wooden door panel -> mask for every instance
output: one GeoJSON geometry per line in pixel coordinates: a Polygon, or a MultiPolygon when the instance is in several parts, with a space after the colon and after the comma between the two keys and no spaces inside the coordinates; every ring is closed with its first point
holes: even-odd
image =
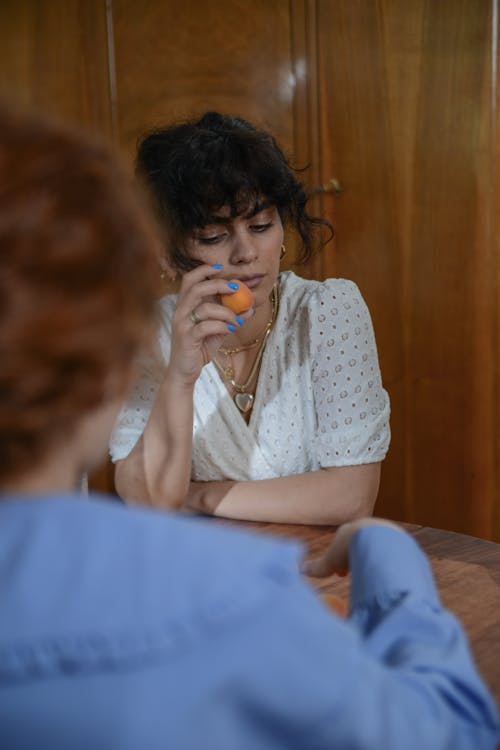
{"type": "Polygon", "coordinates": [[[485,535],[491,534],[496,489],[493,463],[495,396],[491,378],[496,309],[491,264],[491,237],[488,232],[492,179],[489,154],[492,121],[491,78],[491,15],[489,2],[423,2],[321,0],[318,4],[318,56],[323,178],[335,175],[344,189],[339,198],[324,199],[325,212],[336,224],[336,253],[324,258],[324,275],[348,276],[358,282],[373,314],[385,384],[391,394],[393,441],[384,469],[378,511],[404,519],[485,535]]]}
{"type": "Polygon", "coordinates": [[[288,151],[292,149],[294,136],[292,111],[294,88],[292,73],[289,5],[287,0],[255,0],[251,3],[236,0],[208,3],[203,0],[173,0],[161,3],[154,0],[113,0],[113,11],[117,89],[117,112],[120,142],[129,155],[133,155],[137,136],[147,128],[199,114],[210,108],[240,115],[271,129],[288,151]]]}
{"type": "Polygon", "coordinates": [[[5,100],[52,113],[106,136],[111,136],[111,116],[108,68],[108,44],[105,0],[52,0],[48,3],[41,0],[3,0],[0,4],[0,94],[5,100]]]}

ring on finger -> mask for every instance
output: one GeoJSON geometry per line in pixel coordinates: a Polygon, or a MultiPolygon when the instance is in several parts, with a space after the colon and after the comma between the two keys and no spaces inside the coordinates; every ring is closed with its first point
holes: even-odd
{"type": "Polygon", "coordinates": [[[190,313],[189,317],[190,319],[195,325],[201,322],[202,319],[200,318],[196,312],[197,311],[193,309],[190,313]]]}

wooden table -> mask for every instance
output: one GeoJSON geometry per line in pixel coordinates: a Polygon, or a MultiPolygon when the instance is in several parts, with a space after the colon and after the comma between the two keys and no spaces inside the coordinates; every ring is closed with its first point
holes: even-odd
{"type": "MultiPolygon", "coordinates": [[[[468,634],[473,652],[480,671],[500,705],[500,544],[473,537],[437,529],[407,524],[401,524],[418,542],[430,559],[443,604],[460,618],[468,634]]],[[[290,525],[241,522],[229,522],[260,532],[298,539],[306,544],[308,552],[306,557],[318,557],[325,551],[331,540],[336,527],[290,525]]],[[[324,579],[311,579],[311,583],[322,593],[333,593],[348,600],[349,579],[332,576],[324,579]]]]}

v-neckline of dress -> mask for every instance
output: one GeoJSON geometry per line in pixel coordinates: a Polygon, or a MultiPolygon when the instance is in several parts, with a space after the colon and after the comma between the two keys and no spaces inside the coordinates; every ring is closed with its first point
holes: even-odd
{"type": "Polygon", "coordinates": [[[268,338],[262,357],[255,388],[253,405],[248,423],[246,421],[243,414],[239,409],[234,401],[234,397],[230,392],[212,360],[209,365],[212,369],[212,373],[218,382],[218,386],[225,395],[227,395],[231,403],[231,409],[237,416],[245,428],[255,433],[254,424],[257,419],[256,413],[260,411],[262,398],[261,393],[262,389],[261,384],[261,375],[267,368],[267,363],[269,355],[270,344],[274,336],[276,328],[277,318],[274,326],[268,338]]]}
{"type": "MultiPolygon", "coordinates": [[[[276,316],[274,323],[266,342],[257,376],[256,387],[255,387],[253,404],[249,420],[246,421],[243,414],[235,403],[234,397],[226,386],[224,381],[213,361],[209,362],[213,372],[225,394],[227,394],[232,404],[231,408],[238,416],[245,427],[255,433],[253,426],[257,418],[255,415],[261,408],[261,393],[262,389],[261,384],[261,375],[267,368],[270,345],[279,324],[281,309],[279,304],[276,316]]],[[[280,288],[279,292],[281,298],[281,279],[278,277],[277,283],[280,288]]]]}

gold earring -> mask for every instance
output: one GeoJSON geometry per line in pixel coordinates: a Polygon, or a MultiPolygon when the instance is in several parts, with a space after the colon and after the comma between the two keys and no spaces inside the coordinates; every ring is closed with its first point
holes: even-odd
{"type": "Polygon", "coordinates": [[[166,274],[164,270],[161,270],[160,274],[160,278],[163,282],[164,278],[165,280],[166,274]]]}
{"type": "Polygon", "coordinates": [[[282,244],[281,247],[279,259],[281,260],[285,255],[286,253],[286,249],[284,244],[282,244]]]}

